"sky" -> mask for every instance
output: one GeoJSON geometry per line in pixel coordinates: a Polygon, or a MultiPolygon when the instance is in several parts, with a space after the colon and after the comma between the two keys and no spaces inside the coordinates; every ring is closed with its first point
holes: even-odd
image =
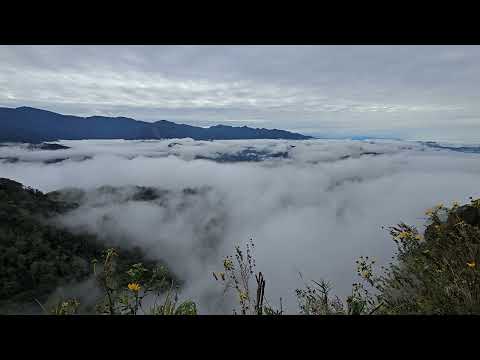
{"type": "Polygon", "coordinates": [[[413,140],[433,140],[459,142],[478,142],[480,131],[480,46],[347,46],[271,46],[267,45],[209,46],[0,46],[0,107],[31,106],[62,113],[83,116],[101,115],[130,117],[146,121],[168,120],[200,126],[220,124],[284,129],[315,136],[337,137],[357,135],[385,136],[413,140]]]}

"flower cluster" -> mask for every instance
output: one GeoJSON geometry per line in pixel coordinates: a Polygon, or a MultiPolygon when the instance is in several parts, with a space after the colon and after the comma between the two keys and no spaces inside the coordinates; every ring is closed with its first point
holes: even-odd
{"type": "Polygon", "coordinates": [[[128,285],[128,289],[133,292],[139,292],[141,287],[138,283],[129,283],[128,285]]]}

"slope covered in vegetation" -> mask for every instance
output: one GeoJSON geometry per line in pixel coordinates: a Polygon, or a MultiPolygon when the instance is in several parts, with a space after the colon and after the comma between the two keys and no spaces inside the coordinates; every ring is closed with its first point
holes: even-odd
{"type": "Polygon", "coordinates": [[[426,211],[427,219],[426,228],[423,235],[416,228],[403,223],[388,229],[398,249],[391,263],[378,269],[373,259],[361,256],[357,262],[357,270],[360,281],[353,285],[352,294],[347,300],[345,305],[337,298],[329,297],[329,285],[323,281],[312,286],[307,286],[307,290],[297,290],[303,313],[323,314],[328,313],[385,314],[427,314],[431,315],[462,314],[480,314],[480,273],[478,266],[480,259],[480,200],[471,200],[470,204],[461,206],[456,202],[450,208],[440,204],[426,211]]]}
{"type": "MultiPolygon", "coordinates": [[[[77,283],[88,278],[92,273],[92,261],[102,258],[107,249],[107,244],[99,242],[95,237],[89,234],[74,234],[53,224],[50,220],[55,216],[76,207],[75,203],[54,200],[55,196],[48,196],[37,190],[25,187],[18,182],[1,178],[0,183],[0,269],[0,309],[4,312],[21,312],[33,308],[38,309],[37,301],[43,303],[57,287],[77,283]]],[[[118,272],[122,274],[135,263],[143,262],[147,269],[153,269],[157,264],[146,260],[141,251],[136,249],[117,249],[121,255],[117,264],[118,272]]],[[[128,277],[125,275],[118,280],[124,283],[128,281],[128,277]]]]}

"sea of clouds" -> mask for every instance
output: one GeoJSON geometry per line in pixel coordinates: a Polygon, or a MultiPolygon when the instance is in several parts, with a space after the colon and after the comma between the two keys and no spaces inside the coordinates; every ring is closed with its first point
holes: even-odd
{"type": "Polygon", "coordinates": [[[334,292],[341,296],[348,295],[355,280],[355,261],[360,255],[374,256],[381,265],[390,261],[395,245],[382,226],[390,226],[402,221],[423,228],[425,221],[424,210],[440,202],[448,205],[453,201],[468,202],[469,196],[480,197],[480,155],[433,148],[420,143],[384,140],[359,141],[339,140],[318,140],[296,141],[280,140],[194,141],[190,139],[156,141],[90,140],[57,142],[71,148],[63,150],[33,150],[24,145],[0,146],[0,176],[12,179],[45,192],[73,187],[86,190],[80,207],[58,220],[73,230],[94,232],[101,238],[113,238],[124,244],[142,247],[150,257],[164,260],[172,271],[186,281],[181,297],[196,300],[202,313],[231,313],[235,299],[221,296],[223,288],[213,279],[212,272],[222,270],[222,257],[233,254],[234,245],[244,245],[251,237],[254,241],[257,269],[263,272],[266,279],[266,293],[271,305],[278,305],[280,296],[287,312],[296,313],[297,307],[294,290],[303,285],[299,272],[305,280],[325,278],[334,285],[334,292]],[[154,187],[168,192],[154,201],[135,200],[129,197],[134,185],[154,187]],[[106,195],[94,190],[103,185],[121,187],[119,191],[106,195]],[[201,189],[194,194],[184,193],[184,188],[201,189]],[[239,154],[255,161],[240,161],[242,157],[230,157],[239,154]]]}

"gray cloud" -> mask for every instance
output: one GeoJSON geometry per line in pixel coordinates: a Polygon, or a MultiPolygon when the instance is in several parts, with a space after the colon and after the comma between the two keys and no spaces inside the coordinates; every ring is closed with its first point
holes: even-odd
{"type": "Polygon", "coordinates": [[[0,105],[9,106],[31,105],[70,114],[128,116],[149,121],[163,118],[202,126],[230,122],[235,124],[282,128],[314,134],[379,134],[387,132],[406,138],[431,138],[435,136],[452,140],[476,140],[480,109],[477,85],[480,79],[480,47],[476,46],[0,46],[0,105]]]}

